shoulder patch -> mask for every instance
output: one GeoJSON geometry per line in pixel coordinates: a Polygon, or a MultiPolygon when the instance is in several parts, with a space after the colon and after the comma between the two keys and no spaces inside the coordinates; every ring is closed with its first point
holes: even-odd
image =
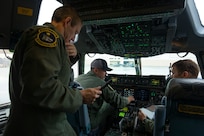
{"type": "Polygon", "coordinates": [[[36,38],[35,39],[35,40],[39,45],[47,47],[56,47],[57,45],[57,38],[59,38],[58,34],[54,31],[52,29],[46,28],[42,28],[38,30],[38,33],[36,38]]]}

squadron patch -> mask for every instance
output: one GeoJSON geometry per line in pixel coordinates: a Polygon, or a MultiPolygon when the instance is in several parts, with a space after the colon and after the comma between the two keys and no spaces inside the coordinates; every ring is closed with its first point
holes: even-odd
{"type": "Polygon", "coordinates": [[[39,45],[47,47],[56,47],[57,45],[57,38],[59,38],[58,34],[54,31],[48,28],[41,28],[43,29],[39,29],[39,33],[37,34],[37,38],[35,40],[39,45]]]}

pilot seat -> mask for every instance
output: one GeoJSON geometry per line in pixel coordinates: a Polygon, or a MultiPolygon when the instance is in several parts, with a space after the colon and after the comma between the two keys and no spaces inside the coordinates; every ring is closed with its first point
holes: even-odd
{"type": "Polygon", "coordinates": [[[204,80],[200,79],[196,79],[172,78],[168,83],[165,91],[166,99],[166,115],[164,131],[164,135],[167,136],[203,136],[204,134],[204,80]]]}

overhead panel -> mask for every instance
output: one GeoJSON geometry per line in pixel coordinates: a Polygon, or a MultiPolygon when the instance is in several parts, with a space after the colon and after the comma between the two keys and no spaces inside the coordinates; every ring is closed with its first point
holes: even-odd
{"type": "MultiPolygon", "coordinates": [[[[185,0],[105,0],[101,1],[93,0],[67,0],[67,3],[75,7],[81,17],[88,36],[89,40],[85,39],[86,44],[96,46],[97,50],[96,52],[102,53],[106,53],[121,56],[126,56],[132,58],[151,56],[161,54],[168,51],[177,28],[177,16],[182,13],[185,7],[185,0]]],[[[88,52],[93,50],[85,49],[81,51],[88,52]]],[[[83,37],[78,39],[83,40],[83,37]]],[[[82,43],[80,40],[80,44],[82,43]]]]}
{"type": "Polygon", "coordinates": [[[164,23],[163,24],[161,19],[155,19],[155,20],[139,22],[123,23],[117,24],[103,25],[97,26],[95,25],[87,26],[88,31],[87,32],[87,33],[90,38],[95,44],[99,50],[103,53],[106,53],[114,55],[123,56],[133,58],[149,56],[157,55],[165,52],[166,38],[168,24],[164,23]]]}
{"type": "MultiPolygon", "coordinates": [[[[204,47],[203,44],[202,35],[197,35],[194,24],[202,30],[202,26],[199,19],[195,19],[197,12],[193,0],[116,0],[105,0],[101,1],[97,0],[63,0],[65,4],[70,4],[76,8],[79,12],[83,21],[84,27],[82,30],[86,29],[87,30],[82,32],[79,43],[82,45],[77,45],[80,52],[86,53],[91,52],[121,54],[121,56],[130,56],[135,57],[142,56],[155,55],[169,52],[170,53],[176,52],[195,51],[200,51],[200,49],[204,47]],[[121,39],[120,26],[131,26],[131,24],[135,24],[139,25],[139,28],[144,28],[144,24],[148,25],[150,35],[144,38],[149,40],[145,42],[141,40],[142,36],[138,39],[131,40],[137,42],[131,42],[131,46],[126,46],[128,45],[125,39],[121,39]],[[145,43],[149,43],[148,46],[140,48],[138,42],[139,40],[145,43]],[[108,34],[106,27],[109,29],[114,29],[113,33],[108,34]],[[111,39],[107,39],[111,37],[108,35],[113,35],[115,36],[111,39]],[[134,49],[131,52],[126,52],[130,49],[134,49]],[[109,42],[112,40],[114,38],[114,42],[109,42]],[[148,50],[153,51],[148,53],[148,50]],[[156,21],[160,22],[155,24],[156,21]]],[[[131,36],[127,35],[131,32],[126,31],[126,38],[131,36]]],[[[138,38],[136,35],[135,38],[138,38]]],[[[134,27],[130,27],[134,29],[134,27]]]]}

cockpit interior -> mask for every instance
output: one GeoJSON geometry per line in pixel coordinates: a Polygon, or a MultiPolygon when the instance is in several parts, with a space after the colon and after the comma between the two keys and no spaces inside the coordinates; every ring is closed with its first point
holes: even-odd
{"type": "MultiPolygon", "coordinates": [[[[78,64],[79,65],[77,70],[80,75],[84,73],[85,54],[107,54],[121,57],[134,59],[136,64],[140,64],[140,59],[153,56],[161,55],[165,53],[191,53],[195,55],[200,69],[201,79],[204,75],[204,27],[201,22],[199,14],[194,0],[108,0],[96,1],[98,0],[56,0],[63,5],[69,4],[77,10],[83,22],[83,26],[74,44],[78,52],[82,54],[78,64]]],[[[167,90],[171,90],[172,84],[182,88],[185,93],[191,90],[198,93],[191,94],[192,97],[187,96],[181,99],[181,101],[174,97],[170,97],[172,101],[167,101],[167,106],[171,102],[173,106],[172,112],[177,105],[178,107],[173,116],[179,116],[178,118],[168,117],[173,120],[180,119],[180,116],[189,116],[190,120],[188,123],[194,123],[192,116],[202,121],[197,120],[200,125],[199,129],[202,129],[204,125],[204,104],[202,98],[204,99],[204,94],[200,87],[203,87],[204,82],[199,79],[191,81],[176,80],[172,80],[168,77],[164,75],[142,75],[139,70],[136,75],[118,74],[109,74],[106,80],[113,80],[110,84],[117,92],[123,96],[133,95],[136,101],[132,103],[123,109],[119,109],[111,128],[106,136],[118,135],[129,136],[147,136],[147,133],[142,133],[137,125],[137,111],[141,108],[146,108],[152,105],[161,105],[161,101],[167,90]],[[185,102],[193,99],[195,103],[194,105],[185,102]],[[166,88],[168,84],[170,87],[166,88]],[[203,97],[200,98],[198,94],[203,97]],[[192,99],[195,97],[199,98],[192,99]]],[[[30,1],[20,0],[7,0],[0,3],[0,16],[2,20],[0,23],[0,49],[8,50],[12,53],[15,49],[15,45],[25,29],[37,23],[41,5],[43,0],[34,0],[30,1]]],[[[173,128],[168,129],[165,116],[170,110],[159,106],[150,110],[150,114],[154,114],[157,118],[164,118],[163,121],[159,120],[155,121],[155,123],[154,136],[178,136],[183,134],[184,130],[180,127],[178,132],[168,133],[169,130],[177,129],[177,126],[171,122],[173,128]]],[[[9,103],[5,104],[0,104],[0,136],[2,136],[3,131],[8,115],[9,103]]],[[[197,129],[192,125],[187,125],[187,127],[197,129]]],[[[181,121],[187,122],[187,118],[182,118],[181,121]]],[[[201,136],[201,133],[196,133],[196,136],[201,136]]],[[[193,133],[184,133],[188,136],[193,133]]],[[[184,122],[179,125],[185,125],[184,122]]],[[[141,68],[137,66],[135,69],[141,68]]]]}

